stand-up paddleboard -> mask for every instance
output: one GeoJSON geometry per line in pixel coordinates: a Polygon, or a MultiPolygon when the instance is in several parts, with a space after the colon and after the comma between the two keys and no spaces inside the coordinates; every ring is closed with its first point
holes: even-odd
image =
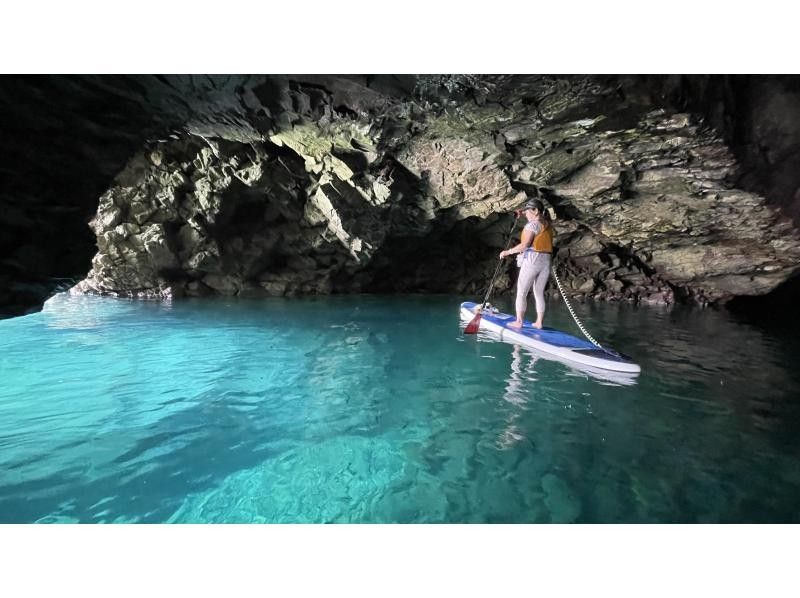
{"type": "MultiPolygon", "coordinates": [[[[545,327],[540,330],[533,327],[529,321],[525,321],[521,329],[509,328],[508,324],[514,322],[515,316],[486,309],[482,313],[479,326],[481,330],[499,334],[501,341],[516,343],[573,363],[600,369],[633,374],[638,374],[642,369],[628,357],[608,348],[601,348],[588,341],[551,328],[545,327]]],[[[460,307],[461,319],[472,320],[475,315],[475,308],[479,305],[474,302],[463,302],[460,307]]]]}

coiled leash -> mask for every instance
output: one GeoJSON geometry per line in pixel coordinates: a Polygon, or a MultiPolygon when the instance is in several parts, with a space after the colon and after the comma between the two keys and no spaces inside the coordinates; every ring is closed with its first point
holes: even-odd
{"type": "Polygon", "coordinates": [[[560,293],[567,307],[570,314],[580,330],[589,341],[596,346],[601,349],[608,351],[593,338],[587,331],[575,313],[564,291],[560,280],[556,272],[555,263],[551,267],[552,273],[556,281],[560,293]]]}

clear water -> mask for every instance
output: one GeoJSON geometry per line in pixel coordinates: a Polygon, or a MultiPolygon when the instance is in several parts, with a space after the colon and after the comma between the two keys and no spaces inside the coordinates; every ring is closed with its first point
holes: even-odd
{"type": "MultiPolygon", "coordinates": [[[[261,301],[189,300],[168,305],[88,297],[57,296],[40,313],[0,323],[0,522],[795,522],[800,520],[800,381],[796,335],[753,327],[721,312],[604,305],[575,306],[594,335],[637,359],[644,371],[633,386],[596,378],[506,344],[461,335],[457,297],[340,297],[261,301]]],[[[574,331],[563,305],[553,304],[547,324],[574,331]]]]}

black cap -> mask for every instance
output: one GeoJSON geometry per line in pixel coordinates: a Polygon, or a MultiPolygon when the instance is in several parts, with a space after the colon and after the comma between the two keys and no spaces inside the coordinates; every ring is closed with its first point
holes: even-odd
{"type": "Polygon", "coordinates": [[[536,200],[530,200],[525,203],[525,204],[522,209],[524,211],[536,209],[539,209],[539,205],[538,207],[536,200]]]}

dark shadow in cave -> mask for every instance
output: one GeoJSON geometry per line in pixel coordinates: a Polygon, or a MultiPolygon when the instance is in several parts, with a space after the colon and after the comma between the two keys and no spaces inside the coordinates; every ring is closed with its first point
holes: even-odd
{"type": "MultiPolygon", "coordinates": [[[[471,217],[448,226],[447,219],[433,225],[433,230],[424,237],[396,237],[386,242],[370,264],[371,281],[363,290],[373,293],[413,292],[426,293],[452,293],[463,294],[477,297],[485,292],[497,263],[499,251],[505,246],[511,215],[483,219],[471,217]]],[[[495,287],[496,294],[502,294],[514,282],[513,260],[506,260],[504,270],[509,276],[500,276],[495,287]]]]}
{"type": "Polygon", "coordinates": [[[91,268],[91,260],[96,251],[95,238],[87,224],[95,212],[99,197],[132,154],[158,125],[139,101],[142,91],[141,78],[126,76],[15,76],[4,78],[0,87],[0,105],[3,115],[3,138],[0,149],[4,183],[0,193],[0,318],[39,311],[42,303],[50,296],[84,277],[91,268]]]}
{"type": "Polygon", "coordinates": [[[726,304],[726,308],[737,318],[744,322],[770,330],[780,331],[785,334],[787,328],[800,334],[800,312],[797,299],[800,295],[800,274],[797,274],[764,296],[742,296],[734,298],[726,304]]]}

